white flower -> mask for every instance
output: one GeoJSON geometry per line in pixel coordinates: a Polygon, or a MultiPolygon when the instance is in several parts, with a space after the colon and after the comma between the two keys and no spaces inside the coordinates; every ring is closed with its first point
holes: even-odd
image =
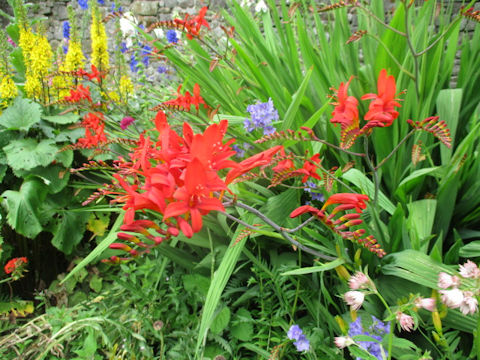
{"type": "Polygon", "coordinates": [[[405,314],[399,311],[400,312],[397,312],[396,318],[400,325],[402,329],[408,332],[409,332],[413,329],[414,325],[414,320],[412,316],[405,314]]]}
{"type": "Polygon", "coordinates": [[[248,7],[248,8],[253,5],[254,1],[255,0],[242,0],[241,4],[239,4],[243,7],[248,7]]]}
{"type": "Polygon", "coordinates": [[[436,306],[436,299],[434,298],[422,298],[420,297],[415,300],[415,304],[418,308],[422,308],[427,310],[430,311],[434,311],[436,306]]]}
{"type": "Polygon", "coordinates": [[[349,281],[349,285],[350,289],[355,290],[362,288],[365,288],[369,281],[368,277],[363,273],[359,271],[357,271],[354,275],[350,277],[349,281]]]}
{"type": "Polygon", "coordinates": [[[135,34],[137,27],[138,22],[131,12],[126,12],[120,19],[120,28],[124,36],[127,37],[132,35],[135,34]]]}
{"type": "Polygon", "coordinates": [[[477,298],[473,297],[473,293],[470,291],[465,291],[463,295],[464,295],[463,301],[460,305],[459,309],[464,315],[471,314],[475,313],[478,309],[478,303],[477,298]]]}
{"type": "Polygon", "coordinates": [[[159,28],[155,28],[153,31],[154,35],[155,33],[156,38],[160,38],[159,39],[164,37],[164,33],[163,29],[159,28]]]}
{"type": "Polygon", "coordinates": [[[442,294],[441,299],[444,304],[452,309],[460,307],[464,299],[464,295],[462,291],[458,289],[454,289],[450,290],[441,290],[438,292],[442,294]]]}
{"type": "Polygon", "coordinates": [[[339,348],[342,349],[351,345],[355,343],[353,339],[350,337],[343,336],[339,337],[335,337],[334,340],[335,345],[339,348]]]}
{"type": "Polygon", "coordinates": [[[438,282],[437,284],[439,288],[446,289],[452,286],[454,287],[458,287],[460,285],[460,281],[458,277],[454,276],[452,276],[444,272],[440,272],[442,273],[439,273],[438,282]]]}
{"type": "Polygon", "coordinates": [[[352,310],[357,310],[362,306],[365,296],[363,292],[357,291],[349,291],[344,294],[344,300],[347,304],[351,306],[352,310]]]}
{"type": "Polygon", "coordinates": [[[267,12],[268,10],[268,8],[264,0],[259,0],[255,7],[255,12],[267,12]]]}
{"type": "Polygon", "coordinates": [[[480,276],[480,270],[477,265],[473,262],[469,260],[464,264],[459,266],[459,272],[462,277],[467,278],[479,278],[480,276]]]}

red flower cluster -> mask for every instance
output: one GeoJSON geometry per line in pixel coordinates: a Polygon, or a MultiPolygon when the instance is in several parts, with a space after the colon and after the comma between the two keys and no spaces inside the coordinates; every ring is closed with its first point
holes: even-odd
{"type": "Polygon", "coordinates": [[[105,128],[104,117],[102,113],[96,112],[94,113],[90,112],[85,115],[81,124],[85,129],[85,137],[78,140],[76,145],[82,148],[92,148],[97,147],[101,144],[107,142],[107,138],[103,128],[105,128]]]}
{"type": "Polygon", "coordinates": [[[92,100],[90,94],[90,90],[89,86],[85,87],[81,84],[79,84],[76,89],[71,89],[70,92],[70,96],[66,96],[62,99],[69,102],[77,103],[81,101],[82,100],[87,100],[88,102],[92,102],[92,100]]]}
{"type": "Polygon", "coordinates": [[[20,257],[16,258],[13,258],[7,262],[8,263],[4,266],[4,270],[6,274],[10,274],[15,272],[16,271],[22,271],[24,266],[28,261],[26,257],[20,257]]]}
{"type": "Polygon", "coordinates": [[[204,26],[210,29],[208,22],[206,21],[204,17],[206,14],[208,7],[203,7],[196,16],[192,17],[188,14],[186,15],[184,19],[174,19],[174,23],[182,26],[185,32],[188,39],[193,39],[193,37],[198,37],[201,27],[204,26]]]}
{"type": "Polygon", "coordinates": [[[359,123],[358,100],[352,96],[348,96],[348,88],[352,78],[345,84],[341,83],[338,90],[333,88],[335,93],[332,97],[335,101],[331,104],[335,105],[330,122],[341,124],[341,147],[347,149],[353,145],[357,137],[365,133],[373,127],[381,127],[390,126],[399,114],[394,107],[401,107],[395,98],[396,94],[396,86],[394,77],[392,75],[388,76],[386,70],[382,69],[378,79],[377,88],[378,94],[369,93],[361,97],[362,100],[370,99],[374,100],[370,103],[369,110],[363,118],[368,121],[361,129],[359,123]]]}
{"type": "MultiPolygon", "coordinates": [[[[117,191],[105,191],[117,196],[112,202],[124,203],[123,209],[127,211],[122,230],[137,233],[150,240],[151,244],[140,241],[136,235],[124,234],[118,237],[147,250],[152,246],[157,245],[163,241],[182,232],[185,236],[190,237],[201,230],[203,224],[202,217],[212,211],[225,211],[221,200],[223,191],[228,191],[227,186],[237,177],[256,167],[270,163],[275,153],[281,150],[283,146],[277,146],[238,163],[228,159],[236,153],[230,146],[235,140],[223,141],[228,125],[227,119],[209,126],[203,133],[195,134],[187,121],[183,125],[183,134],[179,135],[171,128],[163,111],[158,111],[155,120],[155,128],[158,133],[157,139],[152,139],[144,134],[141,135],[137,145],[129,155],[129,161],[120,159],[117,163],[118,172],[113,175],[117,183],[117,191]],[[144,211],[148,209],[162,215],[163,226],[144,220],[135,220],[136,211],[144,211]],[[231,168],[223,181],[219,172],[227,168],[231,168]]],[[[112,248],[126,251],[132,256],[136,256],[140,253],[128,245],[115,243],[112,248]]],[[[115,262],[122,260],[117,257],[110,260],[115,262]]]]}
{"type": "Polygon", "coordinates": [[[182,108],[187,111],[190,111],[192,105],[194,105],[197,111],[199,110],[199,104],[203,104],[204,108],[209,108],[205,103],[204,99],[200,95],[200,86],[197,84],[195,84],[193,90],[193,97],[188,90],[183,96],[180,92],[182,85],[179,86],[177,90],[177,98],[162,103],[163,106],[167,107],[171,107],[176,108],[174,107],[182,108]]]}
{"type": "Polygon", "coordinates": [[[370,199],[367,195],[347,193],[339,193],[330,196],[324,204],[321,210],[309,205],[302,206],[294,210],[289,216],[293,218],[306,213],[310,213],[321,221],[335,233],[346,239],[357,242],[379,257],[383,257],[386,253],[376,241],[372,235],[361,238],[365,233],[365,229],[350,230],[351,227],[359,225],[363,222],[360,218],[362,210],[366,208],[366,202],[370,199]],[[329,215],[325,212],[325,208],[333,204],[340,204],[333,209],[329,215]],[[338,213],[347,211],[348,210],[354,210],[357,212],[347,213],[335,219],[335,217],[338,213]]]}

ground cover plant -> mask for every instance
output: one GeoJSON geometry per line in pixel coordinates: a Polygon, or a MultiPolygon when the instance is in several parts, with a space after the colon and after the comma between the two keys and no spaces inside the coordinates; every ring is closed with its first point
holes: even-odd
{"type": "Polygon", "coordinates": [[[2,279],[0,354],[7,359],[449,359],[480,359],[478,303],[479,291],[479,170],[479,96],[474,85],[480,78],[477,64],[480,30],[465,31],[480,20],[473,1],[464,3],[398,0],[387,13],[383,1],[345,1],[323,4],[313,1],[231,1],[219,15],[222,24],[215,25],[208,7],[150,24],[141,24],[118,2],[85,0],[72,3],[84,17],[79,19],[71,6],[69,22],[63,23],[64,42],[55,53],[45,36],[41,19],[28,21],[29,4],[11,0],[14,15],[0,39],[2,155],[2,239],[0,256],[5,274],[2,279]],[[149,79],[148,67],[155,67],[162,81],[149,79]],[[55,257],[55,267],[47,277],[42,271],[55,257]],[[106,38],[109,27],[115,30],[113,38],[106,38]]]}

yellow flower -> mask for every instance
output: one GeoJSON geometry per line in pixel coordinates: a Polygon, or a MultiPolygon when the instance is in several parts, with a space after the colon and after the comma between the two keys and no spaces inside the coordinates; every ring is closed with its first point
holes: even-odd
{"type": "Polygon", "coordinates": [[[104,24],[101,20],[99,12],[97,8],[92,7],[92,14],[91,35],[92,57],[92,64],[96,66],[100,71],[104,71],[108,70],[109,66],[109,58],[108,51],[107,38],[104,24]]]}
{"type": "Polygon", "coordinates": [[[14,82],[10,76],[11,75],[5,74],[0,74],[3,75],[0,84],[0,98],[5,99],[11,99],[16,97],[18,93],[17,87],[16,87],[14,82]]]}
{"type": "Polygon", "coordinates": [[[120,103],[120,97],[118,93],[114,91],[112,91],[108,93],[108,98],[112,101],[116,103],[120,103]]]}
{"type": "Polygon", "coordinates": [[[120,92],[120,94],[123,100],[127,99],[128,95],[132,94],[134,90],[134,88],[133,84],[131,80],[127,75],[123,75],[120,80],[119,88],[120,92]]]}
{"type": "Polygon", "coordinates": [[[83,68],[85,58],[83,54],[80,42],[76,41],[70,41],[64,64],[61,69],[63,71],[74,71],[83,68]]]}

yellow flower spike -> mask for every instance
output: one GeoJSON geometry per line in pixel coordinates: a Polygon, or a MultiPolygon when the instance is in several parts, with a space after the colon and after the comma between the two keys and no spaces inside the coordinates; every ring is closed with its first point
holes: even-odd
{"type": "Polygon", "coordinates": [[[75,71],[79,69],[83,68],[84,64],[85,58],[82,51],[81,43],[77,41],[70,41],[66,56],[64,65],[63,65],[61,70],[69,72],[70,71],[75,71]]]}
{"type": "Polygon", "coordinates": [[[343,265],[338,265],[340,266],[335,267],[335,270],[340,278],[346,281],[348,281],[349,280],[351,275],[350,275],[348,271],[343,265]]]}
{"type": "Polygon", "coordinates": [[[18,93],[17,87],[16,87],[14,82],[9,74],[0,74],[2,78],[2,79],[0,83],[0,98],[5,99],[11,99],[16,97],[18,93]]]}
{"type": "Polygon", "coordinates": [[[343,318],[338,315],[336,315],[334,319],[336,319],[335,320],[339,326],[341,330],[342,334],[347,334],[348,330],[347,326],[343,318]]]}
{"type": "Polygon", "coordinates": [[[91,34],[92,60],[92,64],[95,65],[100,72],[106,72],[109,68],[109,58],[106,32],[104,23],[102,21],[98,8],[92,5],[92,13],[91,34]]]}
{"type": "Polygon", "coordinates": [[[442,329],[442,324],[439,312],[436,310],[432,312],[432,319],[434,326],[434,327],[438,334],[442,335],[443,334],[442,329]]]}
{"type": "Polygon", "coordinates": [[[134,90],[134,88],[133,84],[131,80],[127,75],[123,75],[120,79],[119,89],[121,98],[124,102],[125,101],[127,100],[129,95],[133,94],[134,90]]]}

